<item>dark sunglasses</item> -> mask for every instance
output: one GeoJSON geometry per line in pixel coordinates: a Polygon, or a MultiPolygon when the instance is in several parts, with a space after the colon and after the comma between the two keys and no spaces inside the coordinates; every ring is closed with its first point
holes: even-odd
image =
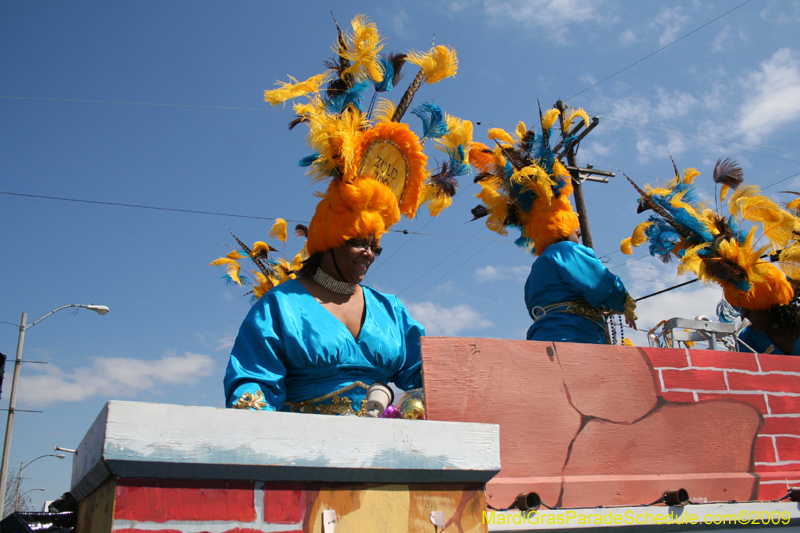
{"type": "Polygon", "coordinates": [[[380,256],[382,251],[382,247],[375,245],[370,244],[368,240],[362,239],[351,239],[346,242],[346,244],[362,252],[370,249],[372,253],[375,257],[380,256]]]}

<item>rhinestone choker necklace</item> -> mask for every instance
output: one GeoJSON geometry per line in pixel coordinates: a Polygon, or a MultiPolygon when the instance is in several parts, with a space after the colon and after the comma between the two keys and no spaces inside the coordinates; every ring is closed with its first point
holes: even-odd
{"type": "Polygon", "coordinates": [[[316,282],[326,289],[334,293],[344,295],[351,295],[355,293],[356,284],[336,280],[329,275],[325,271],[318,267],[313,277],[316,282]]]}

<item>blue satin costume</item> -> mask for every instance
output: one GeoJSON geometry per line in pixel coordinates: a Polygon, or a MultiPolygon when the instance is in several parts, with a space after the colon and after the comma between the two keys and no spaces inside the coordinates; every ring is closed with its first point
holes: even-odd
{"type": "MultiPolygon", "coordinates": [[[[800,337],[794,344],[791,354],[785,354],[769,337],[766,332],[756,330],[751,327],[745,327],[739,334],[739,338],[758,353],[764,353],[768,350],[770,346],[775,346],[769,354],[778,355],[800,355],[800,337]]],[[[743,352],[752,353],[750,350],[738,343],[738,351],[743,352]]]]}
{"type": "Polygon", "coordinates": [[[628,293],[619,277],[611,273],[597,258],[593,250],[580,244],[569,241],[563,241],[549,245],[534,262],[525,286],[525,299],[528,310],[535,323],[528,329],[527,340],[555,341],[602,344],[606,343],[605,327],[585,317],[563,312],[564,307],[545,310],[547,306],[573,301],[584,301],[596,308],[604,308],[623,311],[628,293]]]}
{"type": "MultiPolygon", "coordinates": [[[[366,310],[363,325],[357,341],[346,326],[321,305],[297,280],[290,280],[270,290],[253,306],[242,324],[231,353],[224,381],[226,406],[231,407],[246,393],[263,392],[264,410],[293,410],[284,402],[297,402],[318,398],[360,382],[368,386],[376,381],[393,382],[403,390],[420,387],[422,382],[421,369],[420,337],[424,335],[424,327],[414,320],[396,296],[384,294],[363,286],[366,310]]],[[[337,396],[347,398],[356,412],[362,404],[366,390],[359,385],[337,396]]]]}

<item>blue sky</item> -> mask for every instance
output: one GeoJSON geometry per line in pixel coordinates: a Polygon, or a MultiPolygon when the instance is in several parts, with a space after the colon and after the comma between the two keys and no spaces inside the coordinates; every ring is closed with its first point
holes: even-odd
{"type": "MultiPolygon", "coordinates": [[[[800,2],[767,0],[644,2],[616,0],[573,0],[393,2],[251,1],[25,2],[1,0],[0,7],[0,179],[2,297],[0,309],[0,351],[14,357],[21,312],[32,321],[61,305],[95,303],[111,307],[108,316],[63,310],[27,331],[24,358],[50,363],[23,365],[17,407],[45,412],[17,414],[11,456],[11,468],[61,446],[75,448],[106,401],[116,399],[221,407],[222,379],[230,345],[250,304],[243,290],[226,287],[208,263],[227,252],[228,227],[247,244],[266,238],[274,217],[308,222],[315,207],[314,189],[296,162],[307,155],[303,127],[287,131],[293,112],[263,103],[263,91],[290,74],[300,80],[322,71],[336,37],[330,10],[344,29],[357,13],[371,17],[386,40],[385,51],[427,50],[433,38],[458,50],[458,76],[420,90],[414,102],[434,101],[449,113],[475,122],[475,140],[486,141],[486,129],[536,123],[537,99],[547,108],[560,99],[600,117],[600,125],[582,142],[577,162],[605,170],[617,166],[642,185],[671,177],[670,152],[680,168],[695,167],[703,173],[697,187],[713,200],[711,172],[718,157],[733,157],[743,166],[746,179],[780,202],[792,198],[778,191],[800,191],[800,43],[797,36],[800,2]],[[212,215],[18,196],[10,193],[216,213],[212,215]]],[[[402,220],[381,242],[385,250],[364,283],[399,296],[432,335],[523,339],[530,322],[521,293],[532,260],[511,242],[469,219],[478,189],[467,176],[451,208],[434,220],[422,212],[414,221],[402,220]]],[[[619,254],[619,244],[641,220],[635,192],[620,175],[607,184],[587,183],[584,187],[596,251],[636,298],[678,283],[674,267],[649,258],[644,246],[632,257],[619,254]]],[[[673,316],[713,315],[720,289],[693,285],[641,302],[639,323],[642,330],[673,316]]],[[[70,461],[45,458],[26,468],[24,490],[42,487],[48,490],[32,493],[36,507],[69,489],[70,461]]],[[[411,68],[390,97],[397,101],[416,71],[411,68]]],[[[290,237],[286,251],[293,256],[303,243],[290,237]]],[[[7,408],[11,364],[0,404],[7,408]]]]}

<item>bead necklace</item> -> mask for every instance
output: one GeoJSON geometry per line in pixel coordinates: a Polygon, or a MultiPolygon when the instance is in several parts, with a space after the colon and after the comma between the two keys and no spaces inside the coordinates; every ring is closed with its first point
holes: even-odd
{"type": "Polygon", "coordinates": [[[334,293],[344,295],[351,295],[355,293],[356,284],[337,280],[333,278],[323,270],[318,267],[313,277],[314,281],[315,281],[324,288],[334,293]]]}

